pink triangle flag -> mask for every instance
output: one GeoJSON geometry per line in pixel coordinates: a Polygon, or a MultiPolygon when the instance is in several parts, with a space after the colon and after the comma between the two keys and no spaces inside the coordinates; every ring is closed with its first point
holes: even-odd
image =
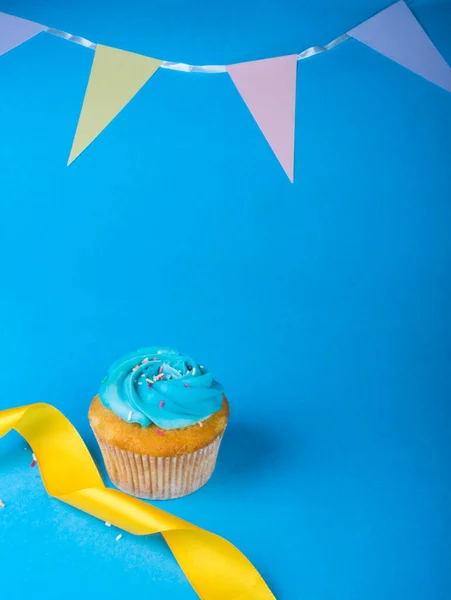
{"type": "Polygon", "coordinates": [[[291,182],[294,178],[294,143],[297,55],[285,56],[236,64],[227,66],[227,70],[232,80],[291,182]]]}
{"type": "Polygon", "coordinates": [[[4,13],[0,12],[0,56],[6,53],[46,29],[43,25],[4,13]]]}
{"type": "Polygon", "coordinates": [[[352,37],[439,86],[451,92],[451,69],[445,61],[420,25],[404,1],[400,0],[348,32],[348,35],[352,37]]]}

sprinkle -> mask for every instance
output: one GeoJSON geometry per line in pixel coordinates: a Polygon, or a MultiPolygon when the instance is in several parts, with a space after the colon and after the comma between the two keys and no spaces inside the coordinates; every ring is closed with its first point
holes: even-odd
{"type": "Polygon", "coordinates": [[[138,382],[138,385],[142,385],[142,382],[138,382]]]}
{"type": "Polygon", "coordinates": [[[147,356],[144,360],[143,358],[142,364],[144,364],[148,362],[149,362],[149,358],[147,356]]]}
{"type": "Polygon", "coordinates": [[[34,459],[31,464],[30,466],[33,467],[37,464],[37,461],[34,459]]]}
{"type": "Polygon", "coordinates": [[[0,508],[5,508],[5,505],[1,499],[0,500],[0,508]]]}
{"type": "Polygon", "coordinates": [[[187,388],[190,388],[190,385],[186,383],[183,385],[187,388]]]}
{"type": "Polygon", "coordinates": [[[132,371],[135,371],[139,369],[139,365],[135,365],[135,367],[133,367],[132,371]]]}
{"type": "Polygon", "coordinates": [[[157,434],[162,435],[163,435],[163,432],[162,431],[157,429],[156,432],[157,434]]]}
{"type": "Polygon", "coordinates": [[[130,421],[131,421],[132,416],[132,412],[131,410],[128,414],[127,420],[130,421]]]}
{"type": "Polygon", "coordinates": [[[166,403],[162,400],[159,405],[160,408],[163,408],[164,404],[166,403]]]}
{"type": "Polygon", "coordinates": [[[204,366],[200,365],[199,366],[200,369],[204,369],[204,366]]]}
{"type": "Polygon", "coordinates": [[[188,371],[190,371],[194,368],[190,365],[187,366],[188,371]]]}
{"type": "Polygon", "coordinates": [[[196,370],[194,367],[192,370],[192,375],[195,375],[196,370]]]}
{"type": "Polygon", "coordinates": [[[124,535],[120,534],[115,538],[117,542],[118,541],[123,537],[123,536],[124,535]]]}
{"type": "Polygon", "coordinates": [[[150,389],[152,387],[151,383],[148,383],[148,388],[150,389]]]}
{"type": "Polygon", "coordinates": [[[163,371],[163,366],[160,366],[159,369],[158,373],[161,374],[163,371]]]}
{"type": "Polygon", "coordinates": [[[153,381],[151,379],[147,378],[146,377],[146,382],[149,383],[153,383],[153,381]]]}
{"type": "Polygon", "coordinates": [[[35,454],[33,453],[32,455],[33,459],[37,461],[35,454]]]}
{"type": "Polygon", "coordinates": [[[108,376],[106,376],[101,380],[101,384],[105,383],[108,379],[108,376]]]}
{"type": "Polygon", "coordinates": [[[202,427],[203,427],[203,423],[201,422],[199,422],[199,426],[202,427]]]}
{"type": "Polygon", "coordinates": [[[155,357],[154,356],[153,361],[157,361],[158,359],[159,358],[155,357]]]}
{"type": "Polygon", "coordinates": [[[111,523],[107,522],[105,522],[105,526],[110,527],[111,527],[111,523]]]}

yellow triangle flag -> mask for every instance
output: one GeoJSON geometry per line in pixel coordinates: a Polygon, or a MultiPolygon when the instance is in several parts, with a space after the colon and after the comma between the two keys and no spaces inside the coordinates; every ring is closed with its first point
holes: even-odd
{"type": "Polygon", "coordinates": [[[69,166],[120,112],[157,70],[162,61],[134,53],[110,47],[97,44],[93,63],[83,104],[68,163],[69,166]]]}

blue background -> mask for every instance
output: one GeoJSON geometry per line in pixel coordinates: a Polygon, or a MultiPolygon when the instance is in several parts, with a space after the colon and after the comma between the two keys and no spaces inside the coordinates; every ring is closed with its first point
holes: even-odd
{"type": "MultiPolygon", "coordinates": [[[[211,368],[227,391],[233,410],[215,474],[207,486],[191,497],[157,505],[231,540],[252,560],[280,600],[448,600],[451,593],[450,501],[451,215],[451,95],[353,40],[298,65],[297,124],[295,184],[289,182],[227,75],[204,76],[160,70],[101,136],[69,169],[66,164],[93,56],[91,51],[43,33],[0,59],[0,319],[1,409],[42,400],[58,406],[74,423],[101,464],[87,420],[87,407],[110,363],[120,355],[143,345],[164,344],[186,351],[211,368]]],[[[116,543],[117,531],[48,497],[25,442],[13,432],[0,441],[0,496],[7,506],[0,514],[1,597],[21,598],[133,598],[144,593],[153,598],[195,600],[195,595],[162,539],[129,536],[116,543]]],[[[220,64],[293,53],[315,44],[324,44],[388,5],[385,0],[356,1],[230,0],[226,2],[188,1],[2,0],[0,9],[106,44],[170,60],[201,64],[220,64]]],[[[451,62],[451,3],[412,1],[410,6],[447,61],[451,62]]]]}

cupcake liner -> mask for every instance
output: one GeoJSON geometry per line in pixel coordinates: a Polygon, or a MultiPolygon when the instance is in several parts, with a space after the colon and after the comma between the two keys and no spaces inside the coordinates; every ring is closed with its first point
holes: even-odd
{"type": "Polygon", "coordinates": [[[123,450],[96,437],[101,450],[109,477],[116,487],[127,493],[140,498],[158,500],[173,499],[187,495],[199,489],[208,481],[214,470],[219,449],[222,438],[222,433],[210,444],[194,452],[180,456],[160,457],[138,454],[123,450]]]}

